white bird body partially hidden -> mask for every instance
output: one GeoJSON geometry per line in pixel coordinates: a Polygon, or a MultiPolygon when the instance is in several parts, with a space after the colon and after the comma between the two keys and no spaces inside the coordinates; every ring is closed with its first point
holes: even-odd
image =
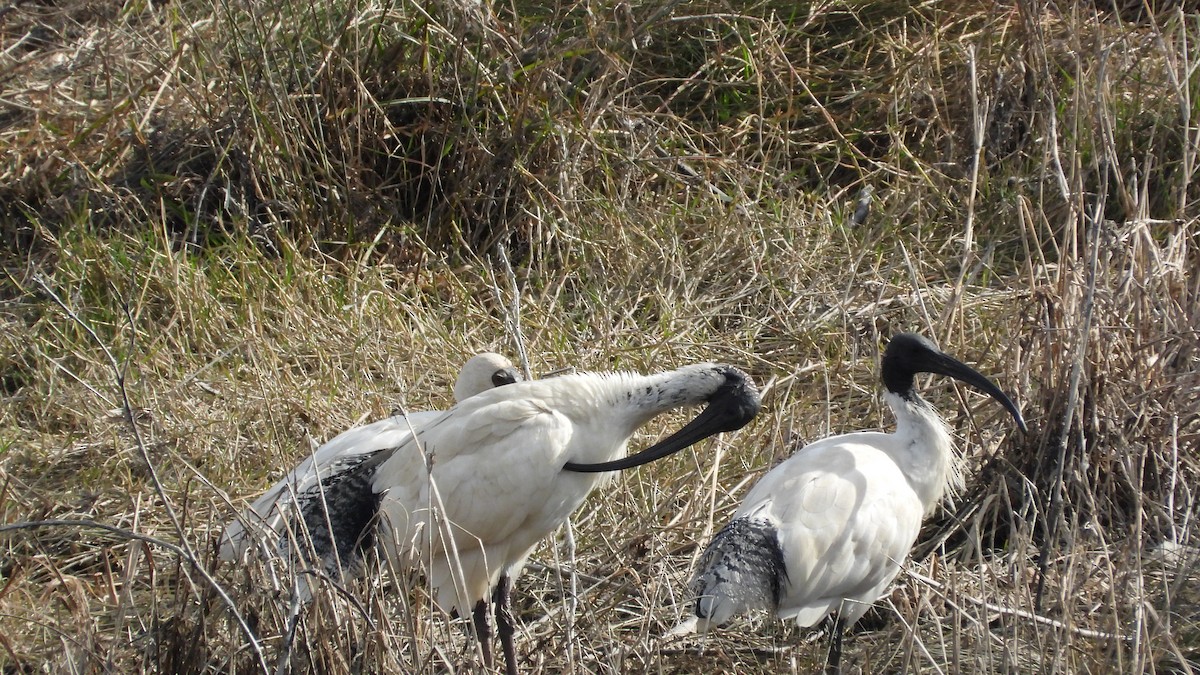
{"type": "Polygon", "coordinates": [[[916,334],[901,334],[891,339],[883,359],[884,399],[896,416],[897,427],[894,433],[857,432],[821,439],[803,448],[759,479],[729,523],[717,533],[702,554],[690,588],[695,596],[695,614],[670,632],[676,635],[723,624],[744,611],[764,609],[808,628],[834,612],[838,619],[831,643],[828,669],[837,671],[842,626],[854,624],[894,581],[917,538],[923,517],[938,504],[948,490],[962,486],[951,436],[938,414],[914,389],[914,374],[922,372],[942,373],[982,388],[1010,411],[1022,430],[1025,426],[1018,409],[994,383],[916,334]]]}
{"type": "MultiPolygon", "coordinates": [[[[447,411],[422,411],[403,413],[344,431],[325,443],[251,504],[243,517],[229,523],[222,534],[220,552],[221,559],[235,560],[247,552],[257,540],[267,552],[275,549],[288,526],[288,518],[295,517],[296,501],[302,499],[323,481],[378,451],[398,446],[410,438],[412,431],[422,427],[445,415],[447,411]],[[252,530],[262,536],[252,536],[252,530]]],[[[464,364],[453,389],[456,400],[461,401],[485,390],[519,380],[520,376],[508,359],[496,353],[484,352],[474,356],[464,364]]]]}

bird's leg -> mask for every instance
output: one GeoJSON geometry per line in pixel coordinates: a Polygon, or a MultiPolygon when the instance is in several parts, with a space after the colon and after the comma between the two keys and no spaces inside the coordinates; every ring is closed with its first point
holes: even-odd
{"type": "Polygon", "coordinates": [[[491,634],[490,625],[488,619],[488,604],[486,600],[480,600],[475,606],[473,610],[473,620],[476,636],[481,648],[485,667],[490,670],[494,664],[491,648],[491,634]]]}
{"type": "Polygon", "coordinates": [[[499,635],[506,662],[506,675],[517,675],[515,647],[513,642],[514,628],[514,619],[510,605],[511,578],[506,574],[501,574],[493,595],[498,635],[499,635]]]}
{"type": "Polygon", "coordinates": [[[842,650],[842,640],[844,627],[844,623],[839,613],[833,617],[833,625],[831,629],[829,650],[825,670],[826,675],[840,675],[840,662],[842,650]]]}

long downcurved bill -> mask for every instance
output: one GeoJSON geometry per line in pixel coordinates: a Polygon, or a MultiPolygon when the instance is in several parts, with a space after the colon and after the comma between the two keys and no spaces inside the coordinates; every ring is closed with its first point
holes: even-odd
{"type": "Polygon", "coordinates": [[[952,377],[966,383],[974,386],[989,395],[1004,406],[1011,414],[1022,432],[1027,432],[1027,427],[1020,411],[1013,401],[994,383],[985,376],[969,366],[945,354],[936,354],[931,363],[922,370],[952,377]]]}
{"type": "Polygon", "coordinates": [[[593,464],[569,462],[564,465],[563,470],[590,473],[622,470],[636,467],[673,454],[718,433],[740,429],[752,420],[762,407],[757,390],[752,387],[738,386],[719,390],[710,400],[707,407],[689,423],[667,438],[635,455],[611,461],[593,464]]]}

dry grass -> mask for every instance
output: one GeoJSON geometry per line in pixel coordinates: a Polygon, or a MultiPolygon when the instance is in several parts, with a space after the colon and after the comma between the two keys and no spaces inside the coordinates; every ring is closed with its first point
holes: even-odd
{"type": "Polygon", "coordinates": [[[219,527],[317,442],[395,407],[444,408],[453,375],[467,354],[487,347],[513,353],[510,292],[492,252],[502,246],[516,263],[523,335],[535,373],[562,367],[656,369],[704,359],[739,363],[768,386],[765,414],[747,430],[623,477],[575,514],[573,551],[561,536],[542,545],[517,587],[520,655],[529,671],[808,672],[821,663],[825,645],[812,634],[754,616],[701,640],[665,641],[660,637],[683,614],[689,566],[756,477],[806,439],[891,422],[875,386],[880,341],[898,330],[918,329],[1000,381],[1024,407],[1032,433],[1012,433],[999,407],[934,380],[928,393],[960,439],[969,489],[930,518],[908,570],[847,644],[852,672],[1192,672],[1200,666],[1200,545],[1194,532],[1200,460],[1200,228],[1196,203],[1196,17],[1179,8],[975,3],[527,4],[332,2],[278,7],[186,0],[180,4],[19,2],[0,8],[0,220],[6,280],[0,287],[0,518],[0,660],[6,672],[248,672],[282,663],[299,672],[410,672],[468,668],[473,648],[461,626],[432,611],[420,579],[383,572],[302,612],[289,650],[288,574],[217,564],[212,550],[219,527]],[[868,220],[849,222],[862,186],[876,190],[868,220]]]}

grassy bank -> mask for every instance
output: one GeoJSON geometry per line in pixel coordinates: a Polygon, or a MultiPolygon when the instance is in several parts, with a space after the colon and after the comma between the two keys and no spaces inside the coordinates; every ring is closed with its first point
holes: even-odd
{"type": "MultiPolygon", "coordinates": [[[[805,440],[892,423],[877,390],[879,346],[896,331],[917,330],[997,380],[1020,404],[1032,429],[1021,436],[992,402],[934,379],[925,391],[959,439],[967,488],[930,517],[904,574],[849,640],[847,658],[861,672],[1190,672],[1200,665],[1195,487],[1200,469],[1200,235],[1196,217],[1197,17],[1178,9],[993,3],[657,4],[284,3],[272,12],[254,5],[185,0],[178,3],[16,3],[0,12],[0,258],[0,348],[0,660],[7,672],[248,672],[283,661],[299,672],[434,672],[471,664],[464,628],[432,610],[421,580],[389,574],[318,598],[288,645],[288,579],[214,560],[218,529],[322,440],[393,410],[446,408],[459,365],[482,348],[516,355],[516,319],[535,374],[562,368],[655,370],[707,359],[742,365],[766,388],[764,413],[750,428],[625,476],[575,514],[572,548],[562,535],[542,545],[517,587],[518,650],[529,671],[810,672],[825,658],[818,634],[754,616],[696,641],[661,637],[686,611],[686,584],[696,555],[759,475],[805,440]],[[865,192],[873,192],[865,218],[852,217],[865,192]]],[[[678,422],[650,424],[639,446],[678,422]]]]}

